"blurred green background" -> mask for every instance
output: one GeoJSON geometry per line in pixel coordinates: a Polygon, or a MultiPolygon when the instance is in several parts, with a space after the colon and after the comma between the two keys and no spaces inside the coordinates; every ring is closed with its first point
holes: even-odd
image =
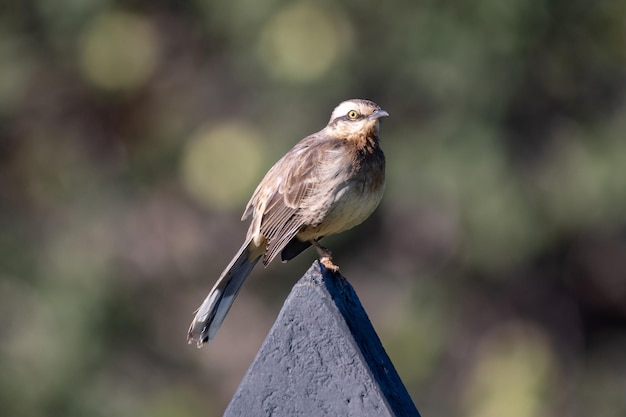
{"type": "Polygon", "coordinates": [[[186,344],[186,331],[192,314],[241,243],[248,225],[238,221],[249,196],[267,169],[299,139],[324,127],[335,104],[352,97],[373,99],[392,115],[383,121],[382,142],[389,163],[386,198],[374,216],[359,228],[325,241],[356,290],[418,408],[424,416],[478,417],[625,416],[626,404],[626,3],[615,0],[344,1],[194,0],[25,0],[0,4],[0,408],[5,416],[221,416],[290,289],[316,257],[311,249],[292,262],[254,271],[214,343],[200,350],[186,344]]]}

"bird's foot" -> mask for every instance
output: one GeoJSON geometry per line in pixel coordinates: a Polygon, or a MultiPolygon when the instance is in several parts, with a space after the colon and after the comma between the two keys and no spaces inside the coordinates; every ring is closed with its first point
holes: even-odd
{"type": "Polygon", "coordinates": [[[320,258],[319,262],[327,269],[332,271],[333,272],[338,272],[340,267],[336,265],[332,262],[332,258],[328,256],[324,256],[320,258]]]}
{"type": "Polygon", "coordinates": [[[311,243],[316,249],[320,257],[319,261],[325,268],[334,272],[339,271],[339,267],[332,262],[332,252],[328,249],[320,245],[316,240],[312,240],[311,243]]]}

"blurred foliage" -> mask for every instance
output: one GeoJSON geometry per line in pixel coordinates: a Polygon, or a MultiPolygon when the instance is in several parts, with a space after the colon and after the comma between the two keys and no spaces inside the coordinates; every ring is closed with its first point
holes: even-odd
{"type": "Polygon", "coordinates": [[[191,314],[238,247],[247,227],[238,218],[262,174],[299,139],[323,127],[334,105],[356,96],[375,100],[393,116],[384,121],[382,144],[388,157],[388,188],[383,204],[370,221],[355,230],[328,240],[344,273],[350,277],[422,415],[475,416],[625,415],[626,411],[626,207],[626,3],[617,1],[520,0],[348,2],[209,1],[28,0],[0,5],[0,379],[0,408],[9,416],[220,416],[272,323],[290,287],[315,257],[310,251],[288,264],[255,271],[215,342],[200,352],[184,343],[191,314]]]}

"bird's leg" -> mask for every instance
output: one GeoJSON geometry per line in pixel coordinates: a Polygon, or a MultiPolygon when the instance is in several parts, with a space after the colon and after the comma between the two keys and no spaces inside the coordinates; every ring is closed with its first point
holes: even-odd
{"type": "Polygon", "coordinates": [[[315,247],[318,253],[321,258],[325,258],[332,259],[332,252],[328,249],[320,245],[318,241],[314,239],[312,241],[311,239],[311,244],[315,247]]]}
{"type": "Polygon", "coordinates": [[[320,257],[320,263],[326,268],[336,273],[340,268],[332,262],[332,254],[330,250],[320,245],[316,239],[312,239],[310,242],[316,249],[320,257]]]}

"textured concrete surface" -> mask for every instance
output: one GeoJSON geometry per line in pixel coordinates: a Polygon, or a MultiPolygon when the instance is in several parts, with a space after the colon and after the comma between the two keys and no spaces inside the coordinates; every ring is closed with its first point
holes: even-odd
{"type": "Polygon", "coordinates": [[[371,324],[352,286],[340,275],[326,270],[316,261],[293,288],[272,328],[225,412],[224,416],[378,416],[420,416],[395,370],[371,324]]]}

